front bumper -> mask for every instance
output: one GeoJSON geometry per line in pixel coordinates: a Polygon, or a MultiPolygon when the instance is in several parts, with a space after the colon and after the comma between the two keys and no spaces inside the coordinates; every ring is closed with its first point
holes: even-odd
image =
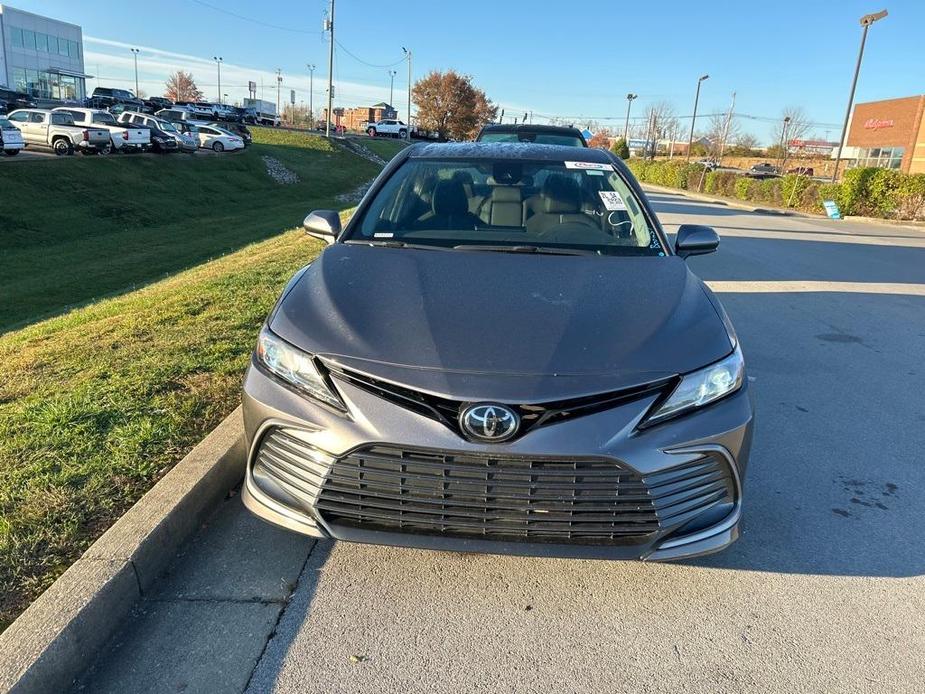
{"type": "MultiPolygon", "coordinates": [[[[469,442],[444,425],[339,380],[336,385],[353,415],[348,419],[302,397],[251,364],[244,382],[244,415],[249,454],[242,497],[246,506],[262,519],[307,535],[368,543],[458,551],[556,557],[663,560],[687,558],[721,550],[738,538],[742,504],[742,483],[747,465],[753,424],[753,410],[747,386],[734,395],[699,411],[642,431],[635,427],[656,396],[650,396],[615,408],[531,430],[520,438],[500,445],[469,442]],[[632,509],[645,522],[638,533],[578,539],[570,532],[557,530],[544,537],[529,536],[522,528],[543,527],[546,510],[504,511],[504,520],[516,523],[522,538],[506,532],[494,534],[490,522],[464,533],[423,528],[414,524],[384,526],[376,522],[344,522],[344,517],[332,512],[330,485],[335,477],[343,478],[341,466],[371,446],[381,445],[442,456],[496,460],[491,475],[501,473],[489,486],[508,484],[500,458],[514,461],[541,460],[606,462],[627,473],[637,493],[641,484],[650,498],[632,509]],[[679,480],[707,460],[723,474],[711,483],[726,490],[714,503],[698,505],[688,498],[688,514],[662,510],[661,503],[680,510],[679,495],[663,501],[657,489],[678,491],[679,480]],[[260,450],[276,431],[295,438],[299,450],[318,451],[303,458],[305,465],[269,474],[260,450]],[[657,526],[644,513],[656,507],[657,526]]],[[[415,489],[404,489],[381,506],[402,507],[416,502],[415,489]]],[[[414,477],[414,461],[410,461],[398,476],[414,477]]],[[[460,477],[454,477],[443,487],[459,491],[460,477]]],[[[374,485],[376,470],[357,475],[374,485]]],[[[568,479],[589,480],[596,470],[568,479]]],[[[617,528],[619,522],[609,515],[605,520],[617,528]]],[[[531,491],[538,477],[528,477],[531,491]]],[[[374,500],[371,516],[380,511],[374,500]]]]}

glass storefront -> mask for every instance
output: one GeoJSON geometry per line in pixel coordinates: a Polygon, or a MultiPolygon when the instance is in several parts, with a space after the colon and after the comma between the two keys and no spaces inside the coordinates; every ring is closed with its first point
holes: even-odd
{"type": "Polygon", "coordinates": [[[82,78],[45,71],[19,68],[13,67],[12,72],[12,89],[40,98],[68,100],[80,100],[84,98],[85,94],[84,80],[82,78]]]}
{"type": "Polygon", "coordinates": [[[881,168],[900,169],[905,149],[904,147],[887,147],[883,148],[875,148],[859,149],[857,163],[857,167],[874,167],[881,168]]]}

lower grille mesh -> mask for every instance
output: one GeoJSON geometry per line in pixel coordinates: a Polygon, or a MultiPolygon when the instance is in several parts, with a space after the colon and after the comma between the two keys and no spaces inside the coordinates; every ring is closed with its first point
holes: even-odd
{"type": "Polygon", "coordinates": [[[628,544],[650,540],[653,533],[679,527],[711,507],[734,500],[734,485],[728,466],[719,455],[710,455],[645,477],[610,459],[574,459],[468,454],[372,445],[335,459],[280,429],[272,428],[264,435],[254,462],[255,477],[268,476],[305,508],[313,508],[330,527],[343,526],[383,531],[532,542],[563,542],[583,544],[628,544]]]}

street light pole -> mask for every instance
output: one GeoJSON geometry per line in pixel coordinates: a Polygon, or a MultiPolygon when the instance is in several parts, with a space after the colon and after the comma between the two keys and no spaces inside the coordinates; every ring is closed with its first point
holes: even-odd
{"type": "Polygon", "coordinates": [[[411,123],[411,115],[412,71],[412,51],[402,46],[402,49],[406,56],[408,61],[408,87],[407,106],[408,130],[409,140],[410,140],[412,124],[411,123]]]}
{"type": "Polygon", "coordinates": [[[309,106],[310,129],[314,130],[313,100],[313,73],[316,67],[315,64],[307,64],[310,74],[309,106]]]}
{"type": "Polygon", "coordinates": [[[694,132],[697,111],[699,99],[699,94],[702,82],[708,79],[710,75],[706,74],[698,79],[695,97],[694,108],[691,125],[689,140],[689,144],[687,152],[686,160],[690,161],[694,132]]]}
{"type": "Polygon", "coordinates": [[[136,48],[131,48],[130,50],[133,54],[134,63],[135,81],[135,95],[137,98],[139,90],[138,67],[137,57],[140,50],[136,48]]]}
{"type": "Polygon", "coordinates": [[[394,89],[394,78],[398,71],[389,69],[388,73],[390,77],[390,93],[389,106],[394,107],[393,101],[394,89]]]}
{"type": "Polygon", "coordinates": [[[623,138],[628,147],[628,126],[632,101],[636,99],[639,95],[632,93],[628,93],[626,97],[628,102],[623,138]]]}
{"type": "Polygon", "coordinates": [[[217,79],[218,85],[218,89],[219,103],[221,104],[225,103],[223,101],[221,85],[221,63],[223,62],[223,58],[219,56],[213,56],[213,60],[216,62],[217,66],[218,77],[217,79]]]}
{"type": "Polygon", "coordinates": [[[281,86],[282,80],[281,73],[281,69],[277,69],[277,110],[276,119],[278,120],[278,124],[282,124],[281,97],[281,86]]]}
{"type": "Polygon", "coordinates": [[[778,164],[779,173],[783,173],[782,169],[786,161],[784,150],[785,143],[787,139],[787,132],[791,118],[790,116],[784,116],[783,123],[778,153],[779,166],[778,164]]]}
{"type": "Polygon", "coordinates": [[[873,23],[887,16],[889,12],[885,9],[879,12],[863,16],[860,20],[863,30],[847,108],[840,139],[832,177],[832,183],[837,182],[838,171],[844,143],[846,137],[858,79],[862,61],[868,29],[873,23]]]}
{"type": "Polygon", "coordinates": [[[326,137],[330,137],[331,133],[331,126],[333,103],[333,67],[335,39],[334,29],[335,9],[335,0],[330,0],[330,15],[327,22],[330,33],[329,59],[328,74],[329,72],[328,86],[328,90],[326,128],[326,137]]]}

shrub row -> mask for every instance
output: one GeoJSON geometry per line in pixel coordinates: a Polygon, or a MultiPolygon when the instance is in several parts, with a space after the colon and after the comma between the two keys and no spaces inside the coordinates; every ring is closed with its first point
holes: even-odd
{"type": "Polygon", "coordinates": [[[730,172],[707,171],[700,165],[677,160],[657,161],[631,159],[626,162],[640,182],[731,197],[746,201],[819,213],[824,212],[823,200],[836,200],[843,215],[855,215],[899,219],[922,219],[925,215],[925,174],[905,174],[894,170],[874,168],[847,169],[839,184],[824,183],[805,176],[790,174],[777,178],[758,180],[730,172]]]}

